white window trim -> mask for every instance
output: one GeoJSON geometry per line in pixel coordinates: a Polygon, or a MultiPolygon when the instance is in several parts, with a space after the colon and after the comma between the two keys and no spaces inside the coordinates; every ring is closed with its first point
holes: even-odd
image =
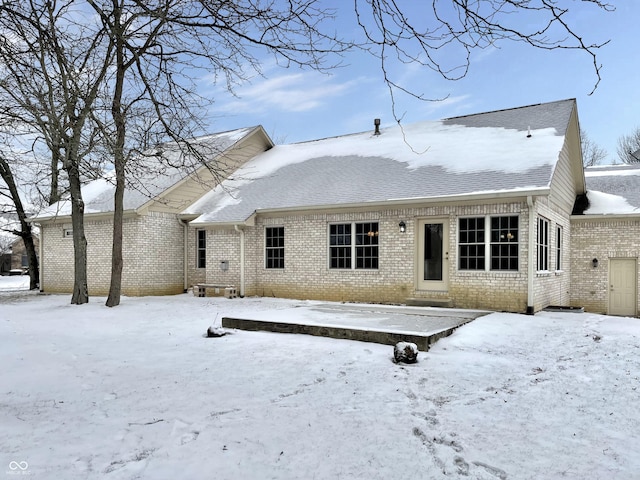
{"type": "MultiPolygon", "coordinates": [[[[265,225],[264,228],[263,242],[264,262],[263,266],[265,270],[274,271],[280,271],[285,269],[285,267],[268,267],[267,264],[268,259],[267,256],[267,229],[272,228],[285,228],[285,225],[265,225]]],[[[286,260],[286,250],[286,244],[282,247],[283,251],[283,260],[286,260]]],[[[283,229],[283,238],[285,233],[283,229]]],[[[286,267],[286,261],[285,262],[286,267]]]]}
{"type": "MultiPolygon", "coordinates": [[[[378,223],[378,230],[380,227],[380,220],[363,220],[361,221],[347,221],[341,222],[339,221],[327,223],[327,269],[330,271],[357,271],[361,272],[374,271],[378,271],[380,266],[380,241],[378,241],[378,268],[356,268],[356,247],[357,247],[355,238],[356,234],[356,224],[374,223],[378,223]],[[350,248],[351,268],[331,268],[331,225],[351,225],[351,243],[350,248]]],[[[379,229],[376,233],[379,238],[379,229]]]]}
{"type": "Polygon", "coordinates": [[[564,250],[564,235],[563,226],[556,224],[556,243],[555,247],[556,255],[556,272],[562,272],[562,265],[564,250]]]}
{"type": "Polygon", "coordinates": [[[206,229],[196,229],[196,269],[202,270],[206,269],[207,239],[206,229]],[[204,232],[204,237],[205,245],[203,249],[200,248],[200,232],[204,232]],[[204,252],[204,265],[202,268],[200,265],[200,252],[202,249],[204,252]]]}
{"type": "Polygon", "coordinates": [[[550,247],[549,228],[550,222],[546,217],[538,216],[537,224],[536,243],[536,272],[547,273],[549,272],[550,255],[550,247]],[[545,225],[546,243],[541,243],[541,225],[545,225]],[[541,258],[540,253],[541,247],[545,253],[544,258],[541,258]],[[542,265],[542,261],[544,261],[544,265],[542,265]]]}
{"type": "Polygon", "coordinates": [[[520,256],[521,251],[520,232],[521,219],[519,214],[515,213],[513,214],[499,214],[477,215],[462,215],[458,216],[456,224],[456,257],[459,256],[460,248],[460,219],[467,218],[485,218],[484,229],[485,238],[484,242],[485,264],[484,269],[460,269],[460,259],[456,258],[456,270],[466,274],[476,272],[491,272],[499,274],[507,274],[511,273],[515,274],[519,272],[521,267],[520,256]],[[518,270],[511,270],[491,269],[491,258],[491,218],[497,218],[500,217],[518,217],[518,240],[516,244],[518,245],[518,270]]]}

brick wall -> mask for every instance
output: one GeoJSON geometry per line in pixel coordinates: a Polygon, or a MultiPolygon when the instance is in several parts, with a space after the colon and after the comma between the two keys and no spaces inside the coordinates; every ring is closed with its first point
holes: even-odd
{"type": "MultiPolygon", "coordinates": [[[[290,298],[391,303],[403,303],[409,298],[450,299],[453,306],[461,308],[480,308],[521,312],[526,311],[528,290],[527,275],[528,264],[529,210],[526,201],[499,205],[470,205],[396,209],[371,212],[332,213],[296,215],[277,217],[258,217],[255,227],[245,227],[246,253],[246,295],[270,296],[290,298]],[[518,272],[472,271],[458,271],[457,264],[458,217],[481,215],[517,215],[519,219],[519,268],[518,272]],[[328,268],[328,224],[336,222],[363,222],[376,220],[379,224],[379,268],[375,270],[340,270],[328,268]],[[416,289],[417,258],[416,229],[418,220],[432,218],[449,219],[449,290],[444,292],[416,289]],[[266,269],[264,265],[264,230],[266,226],[285,226],[285,269],[266,269]],[[406,233],[399,233],[398,222],[406,221],[406,233]]],[[[536,311],[550,304],[569,304],[569,240],[570,228],[567,215],[547,205],[536,206],[550,221],[550,261],[555,271],[555,223],[562,224],[566,245],[563,271],[541,274],[535,278],[536,311]]],[[[240,285],[240,234],[233,230],[209,229],[207,233],[207,282],[240,285]],[[230,261],[229,272],[220,272],[219,263],[223,258],[230,261]]]]}
{"type": "MultiPolygon", "coordinates": [[[[129,296],[174,294],[183,292],[183,242],[183,228],[179,223],[175,215],[151,212],[145,216],[126,218],[123,224],[123,270],[122,293],[129,296]]],[[[45,293],[72,293],[74,278],[73,253],[73,241],[71,237],[65,237],[64,231],[71,228],[71,223],[57,223],[42,225],[43,249],[42,276],[42,288],[45,293]]],[[[85,221],[85,235],[87,239],[87,266],[89,295],[108,295],[111,273],[112,225],[111,220],[92,220],[88,217],[85,221]]]]}
{"type": "Polygon", "coordinates": [[[536,271],[534,284],[535,312],[549,305],[566,306],[570,304],[571,265],[570,261],[571,255],[572,235],[571,226],[567,212],[563,212],[554,205],[543,199],[536,203],[537,216],[536,217],[535,233],[537,237],[538,217],[542,217],[548,221],[549,229],[549,271],[541,272],[536,271]],[[561,226],[563,234],[562,240],[563,242],[561,254],[561,270],[556,269],[557,250],[556,231],[556,226],[561,226]]]}
{"type": "MultiPolygon", "coordinates": [[[[640,256],[640,219],[572,219],[571,281],[571,305],[584,307],[586,311],[597,313],[606,313],[608,309],[609,281],[609,258],[632,258],[637,260],[640,256]],[[598,267],[594,268],[592,262],[593,258],[598,259],[598,267]]],[[[640,286],[640,277],[636,281],[640,286]]],[[[640,311],[640,302],[636,308],[640,311]]],[[[640,268],[635,269],[640,273],[640,268]]]]}

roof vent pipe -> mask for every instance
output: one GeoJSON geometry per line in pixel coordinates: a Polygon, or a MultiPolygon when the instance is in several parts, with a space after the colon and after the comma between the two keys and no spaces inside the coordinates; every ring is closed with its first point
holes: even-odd
{"type": "Polygon", "coordinates": [[[529,125],[528,129],[527,138],[531,138],[532,136],[531,132],[531,128],[529,125]]]}
{"type": "Polygon", "coordinates": [[[374,124],[375,128],[374,135],[380,135],[380,125],[381,121],[379,118],[375,118],[377,119],[374,119],[374,124]]]}

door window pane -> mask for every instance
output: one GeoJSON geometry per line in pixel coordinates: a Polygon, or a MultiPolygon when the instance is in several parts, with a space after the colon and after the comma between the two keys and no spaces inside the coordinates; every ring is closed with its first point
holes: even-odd
{"type": "Polygon", "coordinates": [[[424,280],[429,281],[443,281],[443,263],[442,259],[443,237],[443,223],[425,224],[424,228],[424,280]]]}

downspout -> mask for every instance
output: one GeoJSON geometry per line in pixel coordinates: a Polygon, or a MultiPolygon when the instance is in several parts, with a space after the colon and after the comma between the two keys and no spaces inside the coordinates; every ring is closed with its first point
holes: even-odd
{"type": "Polygon", "coordinates": [[[236,224],[234,227],[236,231],[240,233],[240,288],[239,295],[242,299],[245,294],[245,233],[243,228],[236,224]]]}
{"type": "Polygon", "coordinates": [[[535,221],[536,217],[535,214],[533,196],[527,196],[527,203],[529,210],[529,237],[528,260],[528,272],[527,276],[528,288],[528,294],[526,314],[530,315],[534,315],[535,295],[534,285],[536,250],[535,227],[535,221]]]}
{"type": "Polygon", "coordinates": [[[188,223],[183,220],[178,218],[179,223],[183,226],[183,290],[185,294],[188,290],[188,223]]]}
{"type": "Polygon", "coordinates": [[[38,260],[39,276],[38,283],[39,281],[39,292],[42,293],[44,292],[43,285],[43,255],[44,247],[43,249],[44,239],[44,231],[41,224],[36,224],[32,224],[37,227],[40,233],[39,237],[39,247],[38,245],[39,256],[38,260]]]}

